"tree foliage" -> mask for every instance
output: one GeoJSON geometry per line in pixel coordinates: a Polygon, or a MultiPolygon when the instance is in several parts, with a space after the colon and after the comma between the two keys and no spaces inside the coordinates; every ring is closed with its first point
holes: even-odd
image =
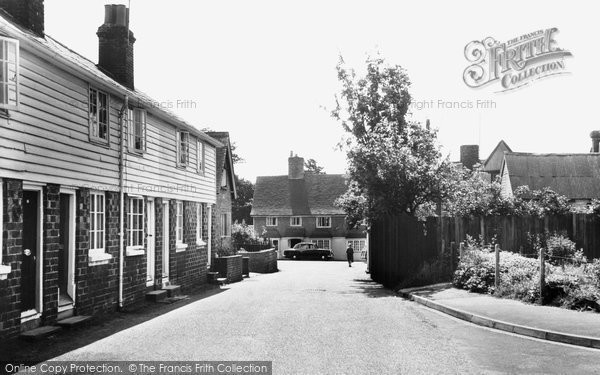
{"type": "Polygon", "coordinates": [[[312,159],[307,159],[304,164],[305,170],[306,172],[316,174],[325,174],[324,168],[323,167],[318,165],[316,161],[317,160],[310,158],[312,159]]]}
{"type": "Polygon", "coordinates": [[[349,225],[353,225],[362,217],[369,221],[382,215],[405,213],[414,216],[420,207],[445,196],[443,179],[449,172],[448,160],[443,160],[436,144],[437,132],[406,119],[411,97],[409,93],[410,81],[404,69],[397,65],[389,65],[380,57],[366,59],[366,74],[360,78],[353,69],[346,68],[342,58],[337,66],[338,78],[343,88],[336,98],[337,105],[331,115],[340,122],[347,134],[340,145],[346,152],[349,164],[348,173],[351,181],[347,192],[337,200],[338,205],[346,210],[349,225]]]}
{"type": "Polygon", "coordinates": [[[232,201],[232,218],[233,222],[252,224],[253,222],[252,218],[250,214],[252,206],[254,191],[254,185],[252,182],[240,177],[236,173],[235,179],[237,194],[237,198],[232,201]]]}

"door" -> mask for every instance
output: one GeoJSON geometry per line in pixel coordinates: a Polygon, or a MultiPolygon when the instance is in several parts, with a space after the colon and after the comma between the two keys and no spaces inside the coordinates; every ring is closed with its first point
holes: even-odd
{"type": "Polygon", "coordinates": [[[153,286],[155,279],[155,223],[154,200],[148,200],[146,204],[147,226],[147,233],[146,242],[147,252],[146,250],[147,258],[147,286],[153,286]]]}
{"type": "Polygon", "coordinates": [[[37,274],[37,264],[39,256],[38,252],[39,238],[39,193],[36,191],[23,191],[23,221],[22,244],[21,283],[21,311],[28,311],[36,309],[36,296],[38,279],[37,274]]]}
{"type": "Polygon", "coordinates": [[[162,285],[168,285],[169,281],[169,240],[170,242],[169,233],[169,202],[165,201],[163,204],[163,234],[162,269],[162,285]]]}
{"type": "Polygon", "coordinates": [[[58,257],[58,271],[59,293],[59,309],[68,306],[72,306],[74,301],[74,296],[72,263],[74,263],[74,225],[72,225],[74,216],[72,215],[74,200],[74,195],[61,193],[60,196],[60,222],[59,231],[60,239],[58,257]]]}

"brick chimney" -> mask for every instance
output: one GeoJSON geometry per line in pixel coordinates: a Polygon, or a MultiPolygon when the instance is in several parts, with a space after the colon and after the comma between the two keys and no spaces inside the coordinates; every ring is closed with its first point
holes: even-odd
{"type": "Polygon", "coordinates": [[[600,152],[600,132],[599,130],[595,130],[590,133],[590,136],[592,140],[592,146],[591,151],[592,153],[596,153],[600,152]]]}
{"type": "Polygon", "coordinates": [[[129,29],[129,9],[124,5],[112,5],[105,5],[105,19],[104,24],[100,26],[97,32],[99,39],[99,56],[98,67],[105,71],[117,81],[130,89],[134,90],[134,62],[133,45],[135,41],[134,35],[129,29]]]}
{"type": "Polygon", "coordinates": [[[30,30],[38,36],[44,37],[44,0],[0,0],[0,7],[10,14],[18,24],[30,30]]]}
{"type": "Polygon", "coordinates": [[[468,168],[469,170],[473,170],[473,165],[480,163],[479,154],[479,145],[462,145],[460,148],[460,161],[464,167],[468,168]]]}
{"type": "Polygon", "coordinates": [[[288,179],[304,179],[304,158],[294,155],[292,151],[288,160],[288,179]]]}

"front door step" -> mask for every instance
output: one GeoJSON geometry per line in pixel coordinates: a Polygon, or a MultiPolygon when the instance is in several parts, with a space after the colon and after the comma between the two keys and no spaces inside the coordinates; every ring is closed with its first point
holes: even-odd
{"type": "Polygon", "coordinates": [[[72,317],[74,315],[74,311],[73,307],[63,310],[58,312],[57,319],[58,321],[72,317]]]}
{"type": "Polygon", "coordinates": [[[167,291],[165,290],[156,290],[146,293],[146,300],[153,302],[159,302],[167,298],[167,291]]]}
{"type": "Polygon", "coordinates": [[[62,327],[67,328],[73,328],[79,326],[80,326],[91,320],[91,316],[85,316],[79,315],[81,316],[73,316],[65,319],[59,320],[56,324],[62,327]]]}
{"type": "Polygon", "coordinates": [[[172,285],[165,286],[161,289],[164,290],[167,292],[168,297],[174,297],[181,294],[181,287],[178,285],[174,285],[170,284],[172,285]]]}
{"type": "Polygon", "coordinates": [[[40,340],[44,338],[48,337],[56,333],[61,330],[61,327],[55,326],[43,326],[38,328],[37,328],[21,333],[19,337],[25,340],[32,341],[40,340]]]}

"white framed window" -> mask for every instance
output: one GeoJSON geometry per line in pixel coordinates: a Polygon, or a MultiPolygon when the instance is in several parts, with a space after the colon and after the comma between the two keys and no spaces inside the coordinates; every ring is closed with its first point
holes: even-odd
{"type": "Polygon", "coordinates": [[[179,243],[183,243],[183,221],[184,217],[183,208],[183,202],[177,200],[176,205],[176,241],[179,245],[179,243]]]}
{"type": "Polygon", "coordinates": [[[104,193],[96,192],[92,192],[90,195],[90,228],[89,232],[90,240],[90,253],[105,253],[105,197],[104,193]]]}
{"type": "Polygon", "coordinates": [[[277,217],[267,217],[266,220],[266,225],[269,226],[278,226],[277,217]]]}
{"type": "Polygon", "coordinates": [[[110,128],[109,125],[109,95],[95,88],[91,87],[89,89],[89,117],[90,139],[93,141],[109,144],[109,139],[110,128]]]}
{"type": "Polygon", "coordinates": [[[199,174],[203,174],[205,169],[205,148],[203,142],[198,139],[197,141],[196,156],[197,163],[196,167],[199,174]]]}
{"type": "Polygon", "coordinates": [[[302,226],[302,218],[297,216],[294,216],[290,218],[290,226],[302,226]]]}
{"type": "Polygon", "coordinates": [[[317,217],[317,222],[316,224],[317,228],[331,228],[331,217],[317,217]]]}
{"type": "Polygon", "coordinates": [[[0,280],[3,280],[7,279],[8,275],[11,271],[11,265],[4,265],[2,261],[3,255],[3,239],[1,234],[3,233],[3,194],[3,182],[0,178],[0,280]]]}
{"type": "Polygon", "coordinates": [[[144,249],[144,199],[139,197],[130,197],[129,201],[128,224],[127,232],[128,236],[128,247],[135,249],[144,249]]]}
{"type": "Polygon", "coordinates": [[[128,109],[128,124],[129,146],[129,150],[133,152],[142,153],[146,152],[146,122],[147,114],[146,110],[139,108],[128,109]]]}
{"type": "Polygon", "coordinates": [[[17,109],[19,102],[19,41],[14,39],[0,37],[0,108],[5,109],[17,109]]]}
{"type": "Polygon", "coordinates": [[[315,239],[317,240],[312,240],[312,243],[315,244],[318,248],[323,249],[330,249],[330,240],[328,239],[315,239]]]}
{"type": "Polygon", "coordinates": [[[189,163],[189,132],[177,131],[177,167],[186,167],[189,163]]]}
{"type": "Polygon", "coordinates": [[[232,234],[230,228],[231,224],[229,218],[229,214],[227,213],[222,213],[220,216],[220,236],[223,237],[228,237],[232,234]]]}
{"type": "Polygon", "coordinates": [[[354,250],[354,252],[358,252],[362,251],[365,247],[365,240],[348,240],[347,243],[347,247],[352,246],[352,247],[354,250]]]}
{"type": "Polygon", "coordinates": [[[196,243],[202,246],[207,244],[203,241],[203,206],[201,203],[197,203],[197,207],[196,214],[197,218],[196,223],[196,243]]]}

